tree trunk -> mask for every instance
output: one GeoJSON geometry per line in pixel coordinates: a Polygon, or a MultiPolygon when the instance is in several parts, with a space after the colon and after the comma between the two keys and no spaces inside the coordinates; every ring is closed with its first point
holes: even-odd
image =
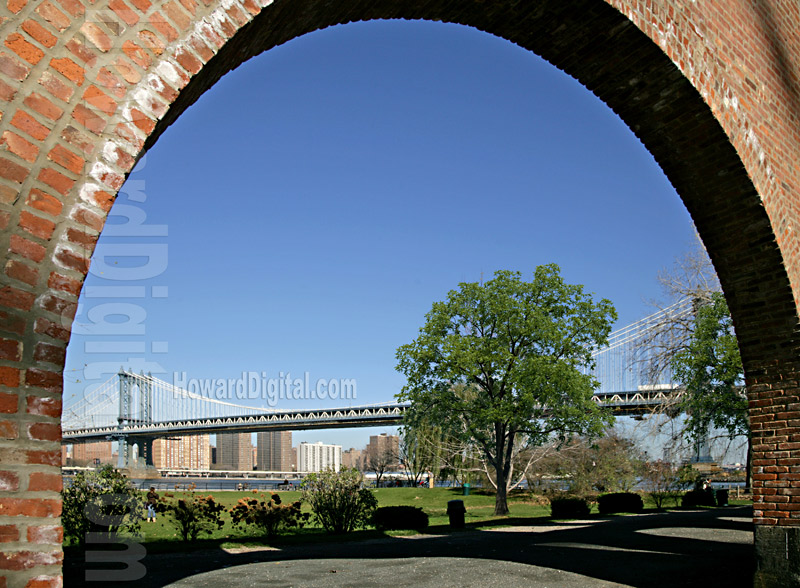
{"type": "Polygon", "coordinates": [[[507,500],[506,479],[502,468],[496,468],[496,478],[497,484],[495,509],[494,514],[497,516],[504,516],[509,514],[509,510],[507,500]]]}

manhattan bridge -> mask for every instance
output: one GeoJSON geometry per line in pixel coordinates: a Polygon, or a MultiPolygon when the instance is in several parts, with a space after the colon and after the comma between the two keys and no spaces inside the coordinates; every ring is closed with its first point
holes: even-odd
{"type": "MultiPolygon", "coordinates": [[[[112,440],[119,442],[119,467],[128,466],[134,444],[148,465],[152,465],[152,443],[157,437],[232,432],[252,432],[399,425],[407,405],[394,402],[378,404],[317,409],[281,409],[247,406],[195,393],[148,375],[132,373],[121,369],[118,374],[88,391],[82,399],[64,407],[62,419],[62,444],[112,440]]],[[[670,369],[661,369],[653,376],[651,353],[657,353],[657,346],[650,345],[664,325],[693,315],[692,300],[686,299],[610,334],[608,345],[593,354],[596,365],[591,372],[600,382],[592,401],[618,414],[640,416],[679,405],[684,390],[672,383],[670,369]]]]}

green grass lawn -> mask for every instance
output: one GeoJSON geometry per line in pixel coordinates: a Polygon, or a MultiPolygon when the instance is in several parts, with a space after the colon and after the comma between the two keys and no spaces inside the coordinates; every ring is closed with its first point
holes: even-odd
{"type": "MultiPolygon", "coordinates": [[[[420,507],[429,515],[430,526],[427,532],[434,533],[450,532],[447,504],[451,499],[463,500],[466,509],[465,522],[469,528],[487,528],[508,525],[523,525],[547,521],[550,515],[549,504],[542,504],[528,493],[513,493],[509,498],[510,515],[501,517],[494,516],[495,497],[493,493],[474,489],[469,496],[463,496],[460,489],[432,488],[382,488],[373,490],[380,506],[408,505],[420,507]]],[[[210,535],[203,535],[194,543],[184,543],[177,528],[168,515],[160,514],[155,523],[142,521],[142,536],[137,540],[147,544],[147,549],[152,552],[175,551],[207,547],[232,547],[266,545],[268,540],[260,536],[254,536],[252,528],[238,528],[233,526],[227,511],[223,516],[224,526],[210,535]]],[[[275,545],[282,545],[309,542],[356,540],[367,538],[413,534],[413,531],[401,531],[381,532],[374,530],[357,531],[344,537],[328,535],[324,530],[312,523],[299,530],[288,532],[268,542],[275,545]]],[[[216,491],[212,492],[196,492],[200,497],[210,494],[228,510],[242,498],[261,498],[261,492],[241,491],[216,491]]],[[[282,503],[292,502],[301,498],[301,491],[280,491],[282,503]]],[[[645,509],[655,510],[650,498],[645,496],[645,509]]],[[[170,492],[175,497],[189,496],[188,492],[170,492]]],[[[731,504],[750,504],[746,501],[731,501],[731,504]]],[[[674,502],[670,501],[664,506],[674,508],[674,502]]],[[[303,511],[310,511],[308,505],[303,504],[303,511]]],[[[592,509],[593,516],[597,513],[595,504],[592,509]]],[[[162,497],[168,492],[160,492],[162,497]]]]}
{"type": "MultiPolygon", "coordinates": [[[[469,525],[480,523],[501,523],[511,519],[545,517],[549,515],[549,506],[536,505],[530,502],[528,494],[512,495],[509,499],[510,517],[494,517],[495,495],[475,490],[468,496],[463,496],[461,489],[431,488],[382,488],[373,490],[380,506],[408,505],[421,507],[429,516],[430,532],[449,530],[449,519],[446,512],[448,500],[463,500],[466,509],[465,522],[469,525]]],[[[142,540],[152,548],[168,550],[186,548],[176,527],[168,515],[160,514],[155,523],[142,522],[142,540]]],[[[260,537],[254,537],[251,529],[234,528],[226,512],[222,518],[225,523],[223,528],[208,535],[202,535],[198,545],[211,543],[229,546],[237,544],[258,544],[263,542],[260,537]]],[[[326,540],[327,536],[322,529],[311,523],[300,530],[284,534],[273,542],[292,543],[297,541],[326,540]]],[[[216,501],[224,505],[226,510],[232,507],[242,498],[261,498],[261,492],[241,491],[217,491],[213,492],[196,492],[200,496],[212,494],[216,501]]],[[[369,530],[351,534],[353,539],[374,536],[405,534],[402,532],[392,532],[386,533],[369,530]]],[[[280,491],[279,495],[283,503],[289,503],[301,498],[301,491],[280,491]]],[[[175,497],[189,496],[188,492],[170,492],[175,497]]],[[[303,511],[310,511],[308,505],[303,504],[303,511]]],[[[160,492],[162,497],[168,493],[160,492]]]]}

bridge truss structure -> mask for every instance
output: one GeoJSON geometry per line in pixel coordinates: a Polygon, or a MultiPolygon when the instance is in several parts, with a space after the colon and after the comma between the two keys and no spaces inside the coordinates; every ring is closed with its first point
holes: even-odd
{"type": "MultiPolygon", "coordinates": [[[[86,393],[82,399],[64,408],[62,419],[62,442],[68,444],[112,439],[119,442],[119,466],[128,465],[130,446],[139,444],[139,455],[152,465],[152,442],[155,438],[182,435],[356,427],[400,425],[407,405],[391,402],[379,404],[318,409],[279,409],[250,406],[194,393],[149,375],[132,373],[121,369],[116,375],[86,393]]],[[[684,301],[612,333],[607,346],[594,354],[595,365],[591,371],[601,384],[593,397],[594,402],[618,414],[641,415],[677,406],[684,392],[671,382],[669,372],[662,372],[658,381],[647,380],[648,358],[643,352],[642,342],[670,317],[669,312],[681,316],[691,312],[691,306],[684,301]]]]}

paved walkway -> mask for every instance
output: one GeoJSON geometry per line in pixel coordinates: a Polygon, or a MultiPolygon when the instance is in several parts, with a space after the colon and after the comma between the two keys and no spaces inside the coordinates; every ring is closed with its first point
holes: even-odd
{"type": "MultiPolygon", "coordinates": [[[[600,520],[504,527],[492,530],[471,530],[432,535],[327,544],[304,545],[233,553],[221,550],[176,554],[156,554],[145,557],[146,576],[128,585],[140,587],[213,588],[238,588],[250,586],[291,587],[429,587],[472,586],[493,587],[539,586],[554,588],[629,586],[639,587],[690,586],[737,588],[752,586],[753,562],[752,509],[733,507],[723,509],[623,516],[600,520]]],[[[66,575],[66,587],[83,584],[73,571],[66,575]]],[[[86,582],[85,586],[98,586],[102,583],[86,582]]],[[[113,582],[116,587],[125,586],[126,582],[113,582]]]]}

